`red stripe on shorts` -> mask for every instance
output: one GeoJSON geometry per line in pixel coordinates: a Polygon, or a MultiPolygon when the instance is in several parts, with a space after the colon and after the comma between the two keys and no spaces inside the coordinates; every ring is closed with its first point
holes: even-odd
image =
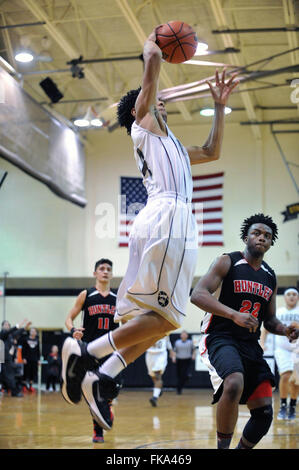
{"type": "Polygon", "coordinates": [[[257,399],[262,398],[268,397],[272,397],[272,386],[270,382],[268,381],[262,381],[264,382],[260,383],[248,399],[248,401],[257,399]]]}

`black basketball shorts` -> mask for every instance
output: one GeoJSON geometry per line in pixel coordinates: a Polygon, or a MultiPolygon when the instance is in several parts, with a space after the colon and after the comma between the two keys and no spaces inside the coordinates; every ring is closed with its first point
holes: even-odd
{"type": "Polygon", "coordinates": [[[209,369],[210,377],[214,390],[213,403],[217,403],[220,398],[223,390],[223,381],[229,375],[235,372],[239,372],[243,374],[244,380],[244,389],[239,403],[243,404],[247,403],[248,399],[252,394],[259,384],[267,380],[271,383],[272,387],[276,386],[275,378],[263,356],[263,351],[259,344],[256,340],[250,341],[223,335],[222,336],[209,334],[203,336],[200,349],[202,359],[209,369]]]}

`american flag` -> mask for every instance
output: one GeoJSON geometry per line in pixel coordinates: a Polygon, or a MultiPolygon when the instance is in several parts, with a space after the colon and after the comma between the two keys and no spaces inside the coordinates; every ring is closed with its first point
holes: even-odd
{"type": "MultiPolygon", "coordinates": [[[[223,204],[223,194],[224,172],[219,173],[199,176],[193,176],[193,194],[192,201],[193,209],[198,225],[200,246],[223,246],[223,222],[222,218],[223,204]]],[[[147,193],[141,178],[137,177],[120,177],[121,195],[121,199],[119,211],[119,247],[128,247],[128,243],[130,228],[137,214],[147,202],[147,193]]]]}
{"type": "Polygon", "coordinates": [[[223,235],[223,194],[224,172],[219,172],[219,173],[197,176],[193,176],[193,195],[192,197],[193,209],[199,229],[199,246],[223,246],[224,242],[223,235]]]}
{"type": "Polygon", "coordinates": [[[119,247],[127,247],[129,238],[130,228],[137,214],[145,205],[147,201],[147,193],[145,187],[144,187],[142,178],[138,177],[121,177],[120,180],[121,198],[119,212],[119,247]]]}

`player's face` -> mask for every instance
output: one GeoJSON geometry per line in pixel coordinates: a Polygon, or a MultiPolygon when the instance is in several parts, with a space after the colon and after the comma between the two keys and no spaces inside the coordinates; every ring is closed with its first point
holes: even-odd
{"type": "MultiPolygon", "coordinates": [[[[165,122],[167,122],[167,112],[166,110],[164,101],[160,100],[157,100],[156,107],[157,111],[158,110],[162,117],[165,122]]],[[[136,119],[136,109],[135,107],[131,109],[131,113],[136,119]]]]}
{"type": "Polygon", "coordinates": [[[272,232],[271,228],[266,225],[261,223],[256,223],[258,224],[253,224],[250,228],[248,232],[247,239],[246,243],[249,250],[253,256],[263,256],[266,251],[270,248],[272,240],[272,232]]]}
{"type": "Polygon", "coordinates": [[[109,264],[105,263],[98,266],[94,274],[97,280],[101,282],[109,282],[112,277],[112,268],[109,264]]]}
{"type": "Polygon", "coordinates": [[[167,112],[165,106],[165,102],[162,100],[158,100],[156,106],[162,117],[165,122],[167,122],[167,112]]]}
{"type": "Polygon", "coordinates": [[[298,299],[298,295],[295,291],[291,291],[284,295],[286,304],[289,308],[293,308],[297,305],[298,299]]]}

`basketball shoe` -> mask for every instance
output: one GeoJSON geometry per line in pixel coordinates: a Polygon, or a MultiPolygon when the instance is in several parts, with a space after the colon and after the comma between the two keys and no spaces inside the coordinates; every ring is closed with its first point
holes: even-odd
{"type": "Polygon", "coordinates": [[[77,404],[81,399],[81,385],[87,370],[91,370],[98,367],[98,360],[87,352],[87,343],[80,341],[80,342],[68,336],[63,345],[62,352],[62,381],[61,392],[66,401],[71,404],[77,404]]]}
{"type": "Polygon", "coordinates": [[[151,397],[149,400],[151,404],[153,407],[157,407],[157,398],[155,397],[151,397]]]}
{"type": "Polygon", "coordinates": [[[106,430],[110,430],[112,428],[114,417],[111,408],[112,400],[118,395],[120,387],[118,383],[112,378],[97,371],[90,371],[85,374],[84,380],[82,382],[82,393],[90,409],[93,418],[99,426],[106,430]]]}
{"type": "Polygon", "coordinates": [[[94,419],[93,421],[93,436],[92,441],[95,443],[104,443],[103,430],[97,423],[94,419]]]}
{"type": "Polygon", "coordinates": [[[296,408],[294,406],[290,406],[288,412],[288,414],[287,419],[290,420],[294,420],[296,417],[296,408]]]}
{"type": "Polygon", "coordinates": [[[283,404],[281,406],[278,414],[277,417],[278,420],[283,420],[287,419],[287,406],[283,404]]]}

